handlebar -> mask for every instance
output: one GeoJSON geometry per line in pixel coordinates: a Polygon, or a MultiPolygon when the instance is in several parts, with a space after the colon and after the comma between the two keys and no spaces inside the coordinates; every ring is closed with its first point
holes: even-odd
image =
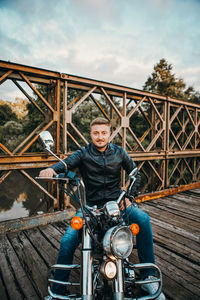
{"type": "Polygon", "coordinates": [[[57,181],[64,182],[68,183],[71,180],[73,180],[77,178],[75,173],[71,171],[68,171],[66,175],[66,173],[60,173],[56,175],[55,175],[52,177],[35,177],[35,179],[47,181],[57,181]]]}
{"type": "Polygon", "coordinates": [[[58,175],[55,177],[35,177],[35,179],[45,181],[60,181],[68,183],[69,182],[69,178],[62,178],[58,177],[58,175]]]}
{"type": "MultiPolygon", "coordinates": [[[[35,177],[36,179],[46,181],[56,181],[62,183],[68,183],[73,181],[74,179],[78,185],[79,179],[74,172],[70,171],[68,171],[66,175],[66,173],[61,173],[52,177],[35,177]]],[[[136,168],[134,168],[129,175],[130,183],[128,188],[127,191],[123,190],[122,191],[120,195],[116,201],[117,204],[119,205],[123,198],[126,197],[130,199],[132,203],[133,198],[132,200],[133,197],[130,192],[136,180],[137,172],[138,174],[138,169],[136,168]]],[[[95,207],[91,207],[89,210],[95,212],[93,211],[97,210],[95,207]]],[[[99,214],[100,212],[100,210],[98,209],[99,214]]],[[[87,210],[87,207],[86,208],[87,210]]]]}

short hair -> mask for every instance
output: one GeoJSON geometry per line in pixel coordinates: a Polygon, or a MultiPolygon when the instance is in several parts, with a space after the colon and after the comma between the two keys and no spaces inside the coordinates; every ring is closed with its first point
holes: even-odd
{"type": "Polygon", "coordinates": [[[106,125],[111,126],[110,121],[108,119],[100,117],[97,117],[99,118],[95,118],[90,124],[90,128],[91,127],[94,125],[106,125]]]}

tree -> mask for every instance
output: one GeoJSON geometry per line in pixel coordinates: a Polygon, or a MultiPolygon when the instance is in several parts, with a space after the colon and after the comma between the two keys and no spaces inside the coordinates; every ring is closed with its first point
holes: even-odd
{"type": "Polygon", "coordinates": [[[145,83],[142,89],[162,95],[183,100],[185,100],[200,104],[200,93],[195,91],[193,87],[189,86],[190,87],[186,87],[186,85],[183,80],[184,79],[176,78],[175,76],[172,72],[173,67],[163,58],[154,66],[154,70],[152,73],[148,78],[145,83]]]}
{"type": "Polygon", "coordinates": [[[18,119],[16,114],[12,111],[11,107],[7,104],[2,104],[4,105],[0,105],[0,126],[2,126],[8,121],[12,120],[17,121],[17,119],[18,119]]]}
{"type": "Polygon", "coordinates": [[[0,104],[0,143],[4,144],[10,151],[14,150],[17,145],[17,144],[22,137],[23,131],[23,127],[20,121],[15,113],[8,104],[0,104]]]}

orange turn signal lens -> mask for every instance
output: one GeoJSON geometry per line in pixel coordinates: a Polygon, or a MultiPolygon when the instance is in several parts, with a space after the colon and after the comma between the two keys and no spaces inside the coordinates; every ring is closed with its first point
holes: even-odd
{"type": "Polygon", "coordinates": [[[76,230],[78,230],[82,228],[83,226],[83,219],[81,217],[77,216],[76,216],[72,218],[71,223],[71,227],[76,230]]]}
{"type": "Polygon", "coordinates": [[[140,229],[138,224],[134,223],[130,225],[130,229],[133,235],[137,235],[139,233],[140,229]]]}

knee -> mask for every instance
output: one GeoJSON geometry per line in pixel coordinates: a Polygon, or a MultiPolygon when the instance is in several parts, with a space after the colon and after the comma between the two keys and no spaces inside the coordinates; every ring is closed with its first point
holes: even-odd
{"type": "Polygon", "coordinates": [[[135,222],[136,223],[141,227],[145,226],[149,226],[150,222],[150,218],[148,214],[141,209],[140,208],[136,208],[132,210],[131,222],[135,222]]]}
{"type": "Polygon", "coordinates": [[[143,210],[143,213],[141,219],[141,224],[149,224],[150,223],[150,219],[149,215],[145,212],[143,210]]]}
{"type": "Polygon", "coordinates": [[[74,251],[78,245],[79,242],[77,233],[76,231],[74,232],[66,232],[64,236],[63,236],[61,240],[60,249],[62,249],[62,251],[69,252],[74,252],[74,251]]]}

